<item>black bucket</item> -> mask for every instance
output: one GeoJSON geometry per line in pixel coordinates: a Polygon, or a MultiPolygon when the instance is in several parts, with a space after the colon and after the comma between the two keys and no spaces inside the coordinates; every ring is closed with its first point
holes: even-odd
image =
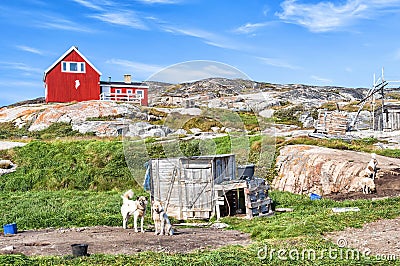
{"type": "Polygon", "coordinates": [[[71,245],[72,249],[72,253],[74,257],[83,256],[87,256],[88,244],[73,244],[71,245]]]}

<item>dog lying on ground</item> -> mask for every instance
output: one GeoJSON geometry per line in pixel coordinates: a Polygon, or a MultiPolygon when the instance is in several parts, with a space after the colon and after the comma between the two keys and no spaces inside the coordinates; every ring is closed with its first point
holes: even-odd
{"type": "Polygon", "coordinates": [[[134,226],[135,232],[138,232],[137,225],[137,220],[140,216],[141,220],[141,232],[144,233],[143,225],[145,213],[146,213],[146,209],[148,202],[146,197],[142,196],[138,197],[135,201],[130,199],[133,197],[133,190],[129,190],[126,192],[121,196],[123,200],[123,203],[121,207],[121,212],[123,219],[123,228],[127,230],[127,224],[129,219],[133,214],[134,220],[134,226]]]}
{"type": "Polygon", "coordinates": [[[164,235],[173,235],[174,233],[173,229],[167,214],[165,212],[161,202],[159,201],[154,201],[152,207],[152,212],[153,220],[155,224],[155,235],[159,235],[157,234],[164,235]]]}
{"type": "Polygon", "coordinates": [[[374,180],[368,177],[362,177],[360,181],[363,193],[364,194],[369,194],[376,190],[376,186],[375,185],[374,180]]]}

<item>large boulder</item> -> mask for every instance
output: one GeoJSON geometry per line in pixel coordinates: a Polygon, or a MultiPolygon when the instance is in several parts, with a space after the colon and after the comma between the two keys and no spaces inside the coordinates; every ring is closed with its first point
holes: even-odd
{"type": "MultiPolygon", "coordinates": [[[[272,182],[272,188],[282,191],[286,191],[298,194],[316,193],[320,195],[327,195],[332,193],[345,192],[351,192],[358,189],[359,176],[366,167],[371,158],[371,154],[360,152],[339,150],[307,145],[292,145],[281,148],[276,164],[278,174],[272,182]]],[[[379,171],[394,169],[400,165],[400,159],[389,158],[382,156],[377,156],[379,171]]]]}

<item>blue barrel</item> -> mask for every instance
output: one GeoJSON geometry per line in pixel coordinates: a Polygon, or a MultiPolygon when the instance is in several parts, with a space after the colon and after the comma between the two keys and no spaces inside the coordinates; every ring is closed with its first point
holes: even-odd
{"type": "Polygon", "coordinates": [[[13,234],[17,234],[17,224],[15,223],[11,223],[13,224],[7,224],[3,226],[4,234],[4,235],[13,234]]]}
{"type": "Polygon", "coordinates": [[[320,195],[313,193],[310,194],[310,199],[313,200],[320,200],[322,197],[320,195]]]}

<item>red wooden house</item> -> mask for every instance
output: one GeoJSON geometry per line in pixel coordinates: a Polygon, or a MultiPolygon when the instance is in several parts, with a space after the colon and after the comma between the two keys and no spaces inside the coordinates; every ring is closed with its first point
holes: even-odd
{"type": "Polygon", "coordinates": [[[52,102],[67,102],[76,101],[99,100],[127,101],[134,102],[148,106],[148,86],[143,83],[135,83],[130,81],[130,75],[125,75],[125,82],[100,81],[101,72],[79,51],[77,47],[72,46],[47,69],[44,74],[45,98],[47,103],[52,102]]]}

